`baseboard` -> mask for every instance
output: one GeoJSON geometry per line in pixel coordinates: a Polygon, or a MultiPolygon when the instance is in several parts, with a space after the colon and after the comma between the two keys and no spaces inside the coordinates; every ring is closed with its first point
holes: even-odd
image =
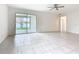
{"type": "Polygon", "coordinates": [[[59,31],[41,31],[39,32],[32,32],[26,33],[16,34],[8,35],[9,37],[12,36],[24,34],[28,34],[37,33],[52,33],[61,32],[59,31]]]}
{"type": "Polygon", "coordinates": [[[42,31],[40,32],[37,33],[52,33],[61,32],[59,31],[42,31]]]}
{"type": "Polygon", "coordinates": [[[13,35],[8,35],[8,37],[15,36],[17,34],[11,34],[13,35]]]}
{"type": "Polygon", "coordinates": [[[73,34],[79,34],[79,33],[72,32],[68,32],[66,33],[73,34]]]}

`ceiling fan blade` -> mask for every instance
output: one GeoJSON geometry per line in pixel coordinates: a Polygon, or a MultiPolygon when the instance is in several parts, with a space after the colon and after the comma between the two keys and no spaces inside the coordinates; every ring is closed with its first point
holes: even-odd
{"type": "Polygon", "coordinates": [[[65,6],[58,6],[58,8],[63,8],[65,6]]]}
{"type": "Polygon", "coordinates": [[[59,6],[57,5],[59,4],[54,4],[55,7],[59,6]]]}

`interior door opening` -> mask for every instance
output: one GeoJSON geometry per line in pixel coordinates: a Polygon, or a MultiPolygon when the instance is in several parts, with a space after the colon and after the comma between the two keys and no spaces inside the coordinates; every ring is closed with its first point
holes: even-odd
{"type": "Polygon", "coordinates": [[[36,32],[36,16],[34,15],[22,14],[16,14],[16,34],[20,34],[29,33],[36,32]]]}
{"type": "Polygon", "coordinates": [[[60,32],[66,32],[66,30],[67,20],[66,16],[61,16],[60,19],[60,32]]]}

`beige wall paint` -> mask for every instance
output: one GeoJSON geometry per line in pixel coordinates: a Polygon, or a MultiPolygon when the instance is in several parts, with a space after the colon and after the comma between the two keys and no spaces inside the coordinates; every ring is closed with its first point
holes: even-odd
{"type": "Polygon", "coordinates": [[[59,31],[58,24],[58,22],[57,15],[50,13],[40,12],[39,14],[38,12],[38,17],[39,25],[38,23],[39,30],[38,28],[39,32],[44,32],[55,31],[59,31]]]}
{"type": "Polygon", "coordinates": [[[2,4],[2,6],[0,3],[0,44],[8,35],[8,9],[7,5],[2,4]]]}
{"type": "Polygon", "coordinates": [[[42,32],[55,31],[59,31],[58,26],[58,20],[56,15],[51,13],[45,12],[40,12],[29,10],[16,8],[9,7],[9,11],[8,9],[9,13],[9,20],[8,21],[9,25],[8,23],[9,27],[9,32],[8,30],[9,35],[14,35],[15,33],[15,31],[16,27],[15,29],[16,21],[15,14],[18,13],[25,13],[29,14],[27,13],[32,14],[37,16],[37,32],[42,32]]]}

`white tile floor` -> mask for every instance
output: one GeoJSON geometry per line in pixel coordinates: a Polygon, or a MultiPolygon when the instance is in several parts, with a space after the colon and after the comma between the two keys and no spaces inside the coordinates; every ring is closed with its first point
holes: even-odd
{"type": "Polygon", "coordinates": [[[15,36],[10,37],[7,39],[1,44],[0,45],[0,53],[3,54],[15,54],[13,53],[20,54],[63,54],[61,53],[65,54],[63,53],[68,54],[74,53],[72,54],[77,53],[79,53],[79,35],[77,34],[63,33],[59,33],[55,32],[57,33],[39,33],[27,34],[17,35],[14,37],[15,36]]]}

